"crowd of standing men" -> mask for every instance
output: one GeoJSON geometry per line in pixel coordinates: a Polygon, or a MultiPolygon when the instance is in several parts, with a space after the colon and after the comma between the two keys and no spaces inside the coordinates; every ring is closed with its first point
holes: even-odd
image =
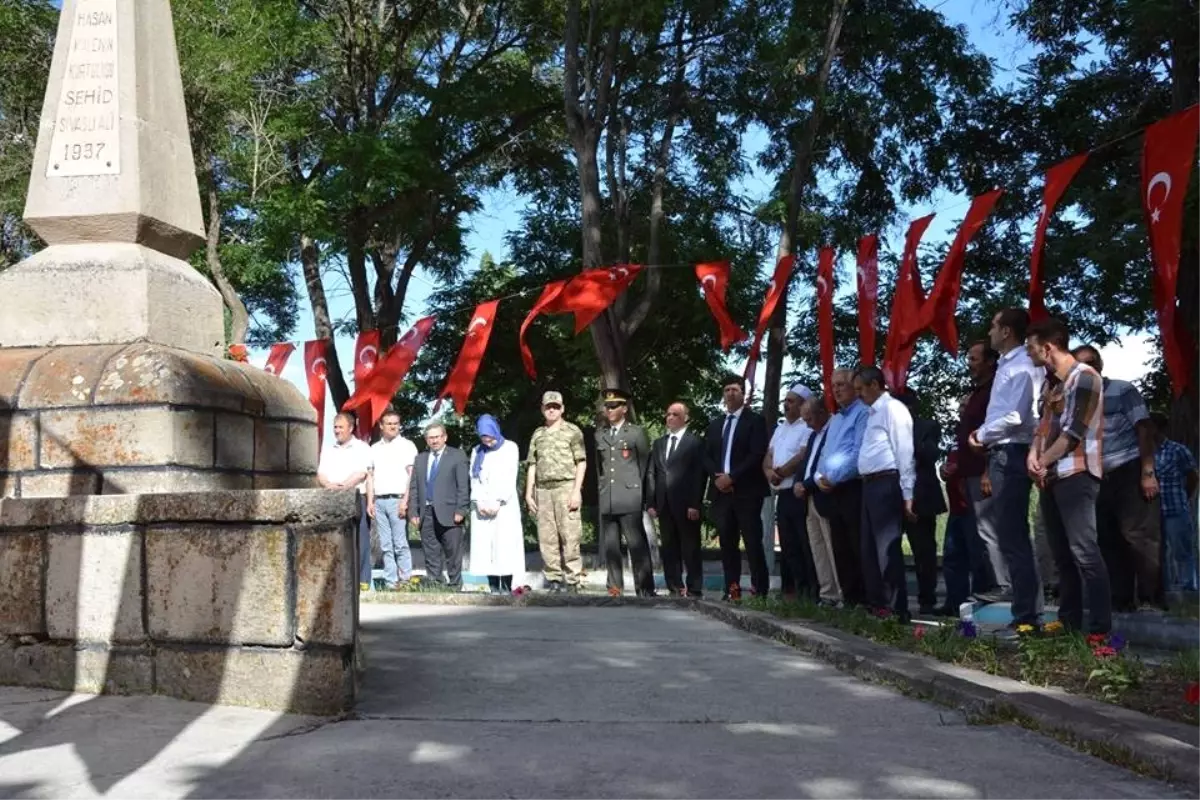
{"type": "MultiPolygon", "coordinates": [[[[721,381],[723,412],[701,433],[689,430],[689,407],[678,401],[666,408],[666,433],[651,444],[644,428],[627,420],[629,396],[616,388],[602,392],[604,420],[594,434],[599,544],[610,595],[624,590],[622,541],[628,551],[637,595],[655,595],[647,514],[657,521],[665,584],[672,595],[702,595],[701,528],[706,502],[721,550],[723,599],[739,599],[744,553],[752,594],[766,596],[770,585],[763,535],[763,500],[773,495],[784,596],[806,595],[827,606],[856,605],[908,619],[909,607],[902,537],[908,536],[916,570],[920,611],[956,616],[960,602],[1010,601],[1015,625],[1039,625],[1044,600],[1043,578],[1057,588],[1060,620],[1068,627],[1097,633],[1109,631],[1112,611],[1163,605],[1165,588],[1196,590],[1196,526],[1188,502],[1196,487],[1196,463],[1187,449],[1165,438],[1165,420],[1152,420],[1138,391],[1128,382],[1101,378],[1101,355],[1090,345],[1070,350],[1066,325],[1051,319],[1031,326],[1026,311],[1013,308],[995,314],[987,340],[973,343],[966,356],[973,389],[961,401],[954,449],[943,455],[938,424],[919,415],[912,391],[889,392],[882,370],[872,366],[834,371],[835,414],[803,384],[791,386],[783,402],[784,415],[769,437],[764,417],[746,406],[744,379],[732,374],[721,381]],[[937,516],[949,512],[942,557],[946,598],[938,605],[937,516]],[[1033,487],[1039,488],[1038,541],[1051,556],[1040,565],[1028,515],[1033,487]]],[[[342,414],[335,423],[335,440],[323,455],[317,477],[328,488],[358,488],[361,497],[360,570],[364,590],[370,582],[369,520],[377,522],[387,588],[397,588],[412,579],[405,520],[420,530],[428,579],[456,588],[462,583],[463,527],[470,518],[471,572],[488,576],[492,592],[508,591],[524,566],[517,449],[489,414],[476,421],[480,442],[469,455],[446,445],[446,430],[438,423],[425,428],[426,452],[399,436],[400,417],[388,411],[374,446],[353,438],[354,420],[342,414]]],[[[550,592],[578,592],[583,575],[581,511],[588,456],[583,430],[565,419],[562,394],[551,390],[542,397],[543,422],[528,444],[524,502],[536,521],[546,584],[550,592]]]]}

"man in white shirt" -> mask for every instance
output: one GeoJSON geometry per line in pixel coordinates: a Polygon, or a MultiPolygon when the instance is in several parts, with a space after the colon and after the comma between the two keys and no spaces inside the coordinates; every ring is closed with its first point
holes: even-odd
{"type": "Polygon", "coordinates": [[[333,428],[335,441],[323,451],[318,465],[317,478],[320,485],[328,489],[356,489],[358,493],[359,514],[358,525],[358,554],[360,591],[369,591],[372,585],[372,564],[370,540],[370,522],[366,506],[366,485],[371,465],[371,449],[366,443],[354,437],[355,422],[352,415],[339,412],[334,421],[333,428]]]}
{"type": "Polygon", "coordinates": [[[401,422],[399,414],[393,410],[387,410],[380,421],[381,439],[371,446],[372,470],[367,483],[367,512],[376,522],[383,558],[385,590],[396,590],[398,583],[408,583],[412,577],[412,558],[407,536],[407,495],[417,451],[413,443],[400,435],[401,422]]]}
{"type": "Polygon", "coordinates": [[[990,344],[1000,355],[983,425],[970,435],[968,442],[970,448],[988,453],[987,475],[991,489],[990,502],[977,483],[971,483],[972,501],[976,509],[979,533],[985,545],[1000,592],[976,596],[986,603],[998,600],[1011,591],[1013,624],[1037,624],[1042,593],[1030,537],[1028,514],[1031,484],[1025,465],[1037,425],[1035,411],[1045,371],[1033,364],[1024,347],[1030,317],[1023,308],[1007,308],[995,314],[989,333],[990,344]]]}
{"type": "Polygon", "coordinates": [[[901,543],[903,521],[916,519],[913,509],[913,492],[916,476],[913,448],[913,424],[909,410],[887,392],[882,371],[874,366],[860,368],[854,379],[855,388],[863,402],[869,407],[866,427],[858,457],[858,471],[863,480],[861,525],[863,575],[868,605],[878,613],[890,611],[906,622],[910,619],[907,603],[906,575],[901,543]]]}
{"type": "Polygon", "coordinates": [[[769,444],[763,463],[763,471],[772,492],[777,498],[775,506],[777,528],[782,557],[780,567],[781,589],[785,599],[794,599],[798,592],[815,600],[818,594],[818,583],[811,549],[808,540],[806,521],[806,502],[792,491],[796,475],[804,462],[811,431],[801,417],[802,403],[813,395],[803,384],[795,384],[787,392],[783,401],[784,417],[778,422],[769,444]]]}

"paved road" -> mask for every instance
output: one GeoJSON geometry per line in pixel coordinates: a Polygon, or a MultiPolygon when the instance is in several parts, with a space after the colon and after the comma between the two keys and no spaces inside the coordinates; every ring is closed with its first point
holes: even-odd
{"type": "Polygon", "coordinates": [[[213,708],[160,698],[72,698],[49,692],[0,688],[0,796],[309,797],[1183,797],[1161,783],[1145,780],[1017,728],[967,725],[959,715],[846,676],[794,651],[682,610],[619,608],[505,608],[366,605],[362,613],[371,663],[357,720],[333,723],[244,709],[213,708]]]}

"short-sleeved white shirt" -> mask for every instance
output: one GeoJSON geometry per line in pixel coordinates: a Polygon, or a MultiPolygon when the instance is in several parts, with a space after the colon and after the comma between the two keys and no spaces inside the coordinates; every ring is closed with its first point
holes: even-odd
{"type": "MultiPolygon", "coordinates": [[[[770,446],[772,453],[772,467],[777,468],[783,466],[805,448],[813,432],[801,418],[789,423],[785,418],[781,418],[778,423],[771,439],[770,446]]],[[[794,477],[787,477],[774,489],[779,490],[791,488],[794,483],[794,477]]]]}
{"type": "MultiPolygon", "coordinates": [[[[318,474],[328,480],[337,483],[341,483],[356,473],[366,474],[371,468],[371,447],[361,440],[353,437],[344,444],[339,444],[335,441],[324,449],[318,467],[318,474]]],[[[356,487],[360,493],[365,493],[365,479],[356,487]]]]}
{"type": "Polygon", "coordinates": [[[371,446],[374,491],[375,495],[398,495],[402,497],[408,493],[410,472],[418,453],[416,446],[409,440],[400,435],[389,441],[381,439],[371,446]]]}

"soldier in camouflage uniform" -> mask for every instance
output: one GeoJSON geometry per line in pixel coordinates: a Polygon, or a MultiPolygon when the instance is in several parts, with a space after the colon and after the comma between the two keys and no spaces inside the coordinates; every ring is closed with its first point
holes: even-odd
{"type": "Polygon", "coordinates": [[[578,426],[563,420],[563,397],[558,391],[546,391],[542,399],[542,409],[546,424],[535,431],[529,446],[525,499],[531,513],[536,515],[540,550],[544,563],[544,573],[550,592],[578,591],[582,573],[582,560],[580,551],[582,488],[587,465],[583,434],[578,426]]]}
{"type": "Polygon", "coordinates": [[[650,444],[644,428],[626,421],[628,396],[623,390],[607,389],[603,393],[606,424],[598,427],[596,433],[598,496],[600,515],[599,544],[607,564],[607,587],[610,595],[619,596],[624,586],[621,538],[625,539],[632,563],[635,589],[638,596],[655,596],[650,549],[642,515],[644,508],[643,486],[650,455],[650,444]]]}

